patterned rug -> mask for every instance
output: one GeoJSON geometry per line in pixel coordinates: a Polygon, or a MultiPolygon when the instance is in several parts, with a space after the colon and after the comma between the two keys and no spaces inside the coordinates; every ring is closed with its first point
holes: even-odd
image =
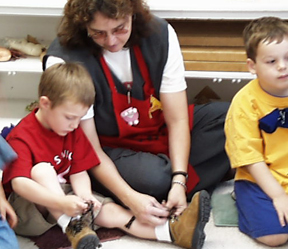
{"type": "MultiPolygon", "coordinates": [[[[71,245],[65,234],[62,233],[62,231],[59,226],[54,226],[49,230],[45,233],[40,236],[30,237],[29,237],[34,243],[35,241],[35,245],[42,249],[70,249],[71,245]]],[[[97,234],[101,242],[118,239],[118,238],[122,237],[125,233],[118,229],[111,229],[101,228],[97,230],[97,234]]]]}

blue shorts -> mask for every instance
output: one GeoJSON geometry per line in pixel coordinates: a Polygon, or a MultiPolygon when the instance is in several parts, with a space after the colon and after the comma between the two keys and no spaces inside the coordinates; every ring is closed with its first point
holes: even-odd
{"type": "Polygon", "coordinates": [[[255,239],[256,238],[268,235],[279,234],[288,234],[288,223],[284,228],[280,224],[279,219],[271,198],[265,194],[261,188],[257,184],[247,181],[240,180],[242,181],[235,181],[235,185],[236,203],[238,211],[238,223],[240,231],[246,234],[255,239]]]}

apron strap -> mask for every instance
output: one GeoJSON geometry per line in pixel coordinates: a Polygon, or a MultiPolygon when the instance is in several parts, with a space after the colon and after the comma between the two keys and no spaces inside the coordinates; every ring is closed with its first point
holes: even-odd
{"type": "Polygon", "coordinates": [[[150,74],[146,64],[142,53],[139,46],[134,46],[133,48],[138,65],[142,76],[145,81],[144,90],[145,95],[146,93],[146,97],[148,97],[152,95],[155,95],[155,91],[154,87],[150,78],[150,74]]]}
{"type": "Polygon", "coordinates": [[[112,92],[113,93],[117,93],[116,86],[115,88],[114,82],[114,78],[113,80],[112,74],[105,60],[103,54],[100,58],[100,62],[102,67],[104,71],[105,76],[109,85],[110,89],[112,92]]]}

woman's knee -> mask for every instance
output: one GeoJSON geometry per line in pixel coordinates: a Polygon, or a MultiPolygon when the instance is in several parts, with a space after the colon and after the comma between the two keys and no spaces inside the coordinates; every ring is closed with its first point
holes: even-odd
{"type": "Polygon", "coordinates": [[[155,197],[158,201],[161,201],[166,198],[171,186],[171,165],[170,160],[166,156],[161,154],[161,155],[154,156],[152,160],[150,161],[150,165],[148,171],[147,173],[146,171],[146,181],[148,189],[147,188],[148,193],[155,197]]]}
{"type": "Polygon", "coordinates": [[[269,235],[256,238],[257,241],[268,246],[273,247],[280,246],[286,243],[288,239],[288,234],[277,234],[273,235],[269,235]]]}

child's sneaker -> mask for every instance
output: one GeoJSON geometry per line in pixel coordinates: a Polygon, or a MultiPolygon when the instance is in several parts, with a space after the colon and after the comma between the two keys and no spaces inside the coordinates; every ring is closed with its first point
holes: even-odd
{"type": "Polygon", "coordinates": [[[205,235],[204,228],[209,219],[210,213],[210,197],[207,191],[203,190],[194,194],[191,202],[181,215],[171,218],[169,222],[170,232],[172,239],[173,243],[177,245],[185,248],[194,249],[201,249],[204,243],[205,235]]]}
{"type": "Polygon", "coordinates": [[[86,222],[80,218],[75,218],[70,220],[70,222],[66,229],[66,234],[68,238],[71,243],[73,249],[94,249],[100,246],[99,242],[100,242],[98,237],[96,233],[92,230],[86,222]]]}

